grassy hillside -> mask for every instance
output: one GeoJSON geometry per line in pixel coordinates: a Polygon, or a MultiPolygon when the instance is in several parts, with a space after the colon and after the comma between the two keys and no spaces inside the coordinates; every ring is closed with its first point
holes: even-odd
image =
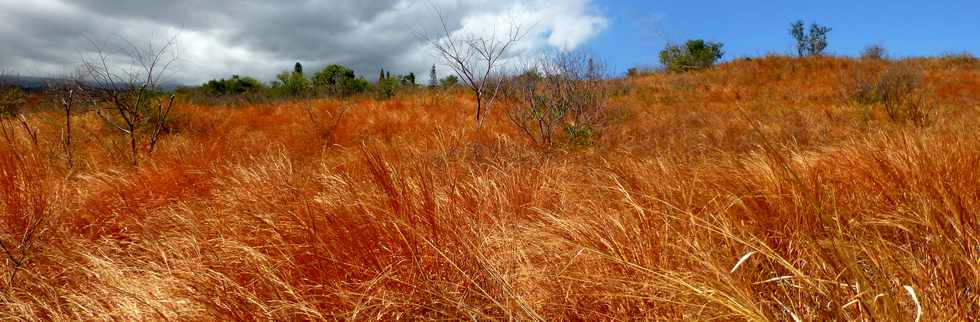
{"type": "Polygon", "coordinates": [[[582,320],[916,320],[966,320],[980,316],[980,152],[980,61],[962,57],[915,59],[897,62],[825,58],[764,57],[727,63],[711,70],[681,74],[651,74],[622,80],[614,103],[623,114],[590,147],[536,147],[510,125],[500,104],[481,132],[474,131],[470,97],[463,91],[418,92],[383,101],[366,98],[215,107],[179,103],[174,121],[154,153],[134,168],[128,165],[125,139],[90,112],[74,116],[74,170],[67,169],[61,144],[63,116],[56,112],[31,113],[26,122],[38,132],[36,145],[18,122],[6,121],[0,141],[0,239],[7,250],[0,317],[33,320],[333,320],[453,319],[582,320]],[[921,82],[910,85],[909,98],[893,104],[859,91],[904,70],[921,71],[921,82]],[[36,221],[36,234],[24,233],[36,221]],[[17,248],[31,239],[33,248],[17,248]]]}

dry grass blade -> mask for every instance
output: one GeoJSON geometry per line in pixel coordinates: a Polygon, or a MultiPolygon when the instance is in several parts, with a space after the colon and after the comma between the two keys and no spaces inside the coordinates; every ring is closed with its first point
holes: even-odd
{"type": "MultiPolygon", "coordinates": [[[[0,319],[27,320],[659,320],[839,321],[968,320],[980,315],[980,215],[980,140],[975,131],[980,119],[980,62],[964,58],[915,58],[905,62],[925,71],[916,91],[938,106],[956,107],[931,113],[933,121],[921,127],[898,125],[882,110],[862,110],[840,94],[842,72],[882,69],[889,61],[827,57],[794,58],[773,56],[734,61],[693,73],[653,73],[622,79],[597,79],[581,85],[610,86],[599,107],[622,106],[627,113],[602,116],[603,132],[586,145],[540,149],[526,136],[540,127],[516,128],[506,110],[481,111],[482,130],[473,127],[473,115],[458,108],[472,105],[471,93],[454,89],[406,92],[382,101],[365,96],[203,106],[176,97],[164,131],[153,131],[160,119],[149,120],[137,142],[140,162],[133,167],[130,125],[114,109],[59,106],[0,120],[0,270],[4,283],[0,319]]],[[[152,98],[157,113],[168,114],[169,97],[152,98]]],[[[80,105],[91,97],[79,89],[74,99],[80,105]]],[[[442,42],[444,46],[484,45],[442,42]]],[[[502,98],[497,106],[516,103],[502,98]]]]}

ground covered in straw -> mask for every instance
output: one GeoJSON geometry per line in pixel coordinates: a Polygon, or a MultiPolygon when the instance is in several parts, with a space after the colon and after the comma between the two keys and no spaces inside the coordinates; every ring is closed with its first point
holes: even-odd
{"type": "Polygon", "coordinates": [[[465,91],[418,91],[387,100],[364,98],[200,107],[181,101],[172,124],[153,153],[133,168],[127,160],[125,139],[90,112],[74,115],[73,169],[67,167],[62,146],[63,115],[53,111],[27,115],[27,123],[38,131],[37,144],[16,124],[8,121],[0,144],[0,238],[6,248],[0,314],[6,320],[372,320],[419,319],[540,320],[968,320],[980,316],[980,135],[980,62],[957,56],[896,62],[848,59],[768,57],[731,62],[707,71],[679,74],[650,74],[621,80],[624,89],[613,101],[626,112],[588,147],[536,147],[507,123],[502,102],[479,133],[472,124],[472,103],[465,91]],[[917,88],[923,113],[894,118],[882,104],[856,102],[854,91],[861,87],[860,75],[878,75],[897,63],[925,71],[917,88]],[[37,220],[43,223],[29,237],[24,230],[37,220]],[[18,248],[27,237],[35,238],[31,248],[18,248]]]}

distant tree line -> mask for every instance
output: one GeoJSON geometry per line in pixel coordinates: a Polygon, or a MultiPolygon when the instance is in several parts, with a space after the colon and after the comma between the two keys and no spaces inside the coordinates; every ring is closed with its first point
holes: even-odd
{"type": "Polygon", "coordinates": [[[215,95],[221,95],[240,94],[260,90],[263,86],[261,82],[256,79],[249,77],[242,77],[238,75],[234,75],[229,79],[211,80],[203,85],[202,88],[207,93],[215,95]]]}
{"type": "MultiPolygon", "coordinates": [[[[683,72],[706,69],[715,65],[725,54],[722,50],[723,44],[719,42],[710,42],[700,39],[691,39],[682,45],[668,44],[659,54],[660,62],[666,72],[683,72]]],[[[829,44],[826,35],[833,29],[812,22],[807,29],[803,21],[797,21],[790,24],[789,32],[795,42],[795,49],[798,57],[817,56],[823,55],[829,44]]],[[[872,46],[865,50],[864,57],[875,57],[880,58],[884,56],[884,49],[879,46],[872,46]]],[[[638,70],[634,68],[628,72],[629,77],[640,74],[638,70]]]]}
{"type": "MultiPolygon", "coordinates": [[[[341,97],[373,93],[380,98],[391,98],[399,91],[424,87],[433,88],[448,88],[460,85],[460,66],[452,59],[448,59],[447,63],[456,73],[439,79],[435,64],[430,70],[428,81],[424,86],[420,84],[415,74],[395,75],[381,67],[376,81],[371,82],[356,73],[352,68],[338,64],[330,64],[309,76],[305,72],[302,64],[297,62],[291,71],[284,71],[276,75],[275,80],[265,84],[253,77],[234,75],[227,79],[213,79],[200,86],[197,90],[206,95],[220,97],[227,96],[258,95],[266,97],[309,97],[330,96],[341,97]]],[[[691,39],[681,44],[669,44],[659,52],[659,60],[665,72],[684,72],[700,70],[713,67],[724,56],[723,43],[707,41],[702,39],[691,39]]],[[[827,34],[833,29],[812,22],[808,27],[801,21],[791,23],[789,32],[795,41],[796,54],[802,57],[822,55],[829,44],[827,34]]],[[[488,89],[483,78],[466,80],[466,86],[478,89],[488,89]]],[[[882,57],[883,49],[876,46],[866,56],[882,57]]],[[[638,75],[640,71],[634,67],[627,75],[631,76],[638,75]]],[[[482,51],[491,54],[498,54],[490,50],[500,48],[490,48],[482,51]]],[[[442,49],[460,48],[460,46],[446,46],[442,49]]],[[[495,56],[491,56],[491,61],[496,63],[495,56]]],[[[440,41],[432,41],[433,44],[440,45],[440,41]]]]}
{"type": "Polygon", "coordinates": [[[284,71],[276,75],[275,80],[265,84],[253,77],[234,75],[227,79],[213,79],[196,88],[183,88],[183,90],[214,97],[233,97],[249,95],[263,97],[342,97],[375,93],[380,98],[390,98],[400,91],[427,87],[432,89],[455,87],[458,83],[458,77],[451,75],[441,79],[437,77],[436,65],[431,66],[429,83],[425,86],[419,85],[415,72],[404,75],[393,75],[390,71],[380,70],[378,79],[373,83],[358,75],[352,68],[337,64],[330,64],[308,77],[301,62],[297,62],[291,71],[284,71]]]}

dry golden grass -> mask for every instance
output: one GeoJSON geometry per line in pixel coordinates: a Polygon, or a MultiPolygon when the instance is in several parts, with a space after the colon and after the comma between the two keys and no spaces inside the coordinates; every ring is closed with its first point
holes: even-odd
{"type": "Polygon", "coordinates": [[[390,100],[316,101],[233,107],[180,106],[173,130],[137,169],[128,165],[122,139],[89,113],[75,116],[75,169],[68,171],[62,156],[60,113],[34,113],[27,121],[40,132],[36,147],[14,123],[7,124],[0,146],[0,239],[8,248],[20,246],[33,219],[45,219],[12,283],[13,262],[5,261],[0,313],[5,320],[379,320],[410,319],[549,320],[970,320],[980,316],[980,141],[980,63],[962,58],[920,59],[904,62],[922,67],[933,118],[926,127],[890,122],[878,108],[857,106],[846,99],[847,79],[856,70],[881,71],[888,62],[825,58],[768,57],[725,64],[714,70],[680,75],[657,74],[624,80],[630,89],[615,100],[630,111],[628,117],[589,148],[546,150],[531,146],[498,111],[480,134],[473,132],[466,93],[415,93],[390,100]],[[335,128],[330,122],[345,105],[350,108],[335,128]]]}

